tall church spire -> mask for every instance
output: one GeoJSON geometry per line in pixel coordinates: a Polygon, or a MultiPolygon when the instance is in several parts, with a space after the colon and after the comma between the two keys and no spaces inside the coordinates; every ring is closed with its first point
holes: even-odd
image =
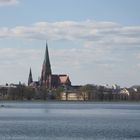
{"type": "Polygon", "coordinates": [[[33,81],[32,74],[31,67],[30,70],[28,80],[28,87],[33,81]]]}
{"type": "Polygon", "coordinates": [[[46,86],[48,88],[52,87],[51,86],[51,76],[52,74],[50,62],[49,55],[47,41],[46,43],[46,47],[45,56],[42,68],[41,77],[41,85],[46,86]]]}

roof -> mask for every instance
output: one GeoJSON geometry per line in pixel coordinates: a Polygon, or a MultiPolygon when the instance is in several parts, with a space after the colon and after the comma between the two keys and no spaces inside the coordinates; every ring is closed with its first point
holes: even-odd
{"type": "Polygon", "coordinates": [[[61,84],[65,84],[69,82],[70,82],[69,77],[68,75],[59,75],[60,82],[61,84]]]}

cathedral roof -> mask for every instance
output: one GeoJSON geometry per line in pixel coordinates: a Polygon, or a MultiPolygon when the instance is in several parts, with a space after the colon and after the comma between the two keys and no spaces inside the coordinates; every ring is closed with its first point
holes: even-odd
{"type": "Polygon", "coordinates": [[[51,69],[50,61],[49,57],[48,46],[46,42],[46,47],[45,56],[42,68],[41,76],[41,80],[42,82],[48,80],[49,75],[51,75],[52,74],[51,69]]]}
{"type": "Polygon", "coordinates": [[[61,84],[65,84],[69,82],[70,82],[69,77],[68,75],[59,75],[60,82],[61,84]]]}

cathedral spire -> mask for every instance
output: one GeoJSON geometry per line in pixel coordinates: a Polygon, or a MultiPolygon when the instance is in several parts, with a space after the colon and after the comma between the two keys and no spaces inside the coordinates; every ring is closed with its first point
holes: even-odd
{"type": "Polygon", "coordinates": [[[48,89],[51,85],[51,76],[52,74],[50,62],[49,55],[47,41],[46,43],[46,47],[45,56],[42,68],[41,77],[41,85],[43,85],[47,86],[48,89]]]}
{"type": "Polygon", "coordinates": [[[30,70],[28,80],[28,87],[33,81],[32,74],[31,67],[30,70]]]}

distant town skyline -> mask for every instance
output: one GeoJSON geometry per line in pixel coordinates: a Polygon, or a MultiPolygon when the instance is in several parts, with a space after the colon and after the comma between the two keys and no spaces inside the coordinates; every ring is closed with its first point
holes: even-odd
{"type": "Polygon", "coordinates": [[[41,74],[41,69],[44,54],[46,39],[48,43],[51,65],[54,74],[57,73],[67,73],[70,77],[71,81],[73,85],[89,84],[116,84],[123,86],[140,85],[140,10],[140,0],[116,0],[118,1],[110,0],[71,0],[70,1],[62,0],[58,1],[54,0],[42,0],[38,1],[28,0],[0,0],[0,20],[1,18],[0,27],[0,84],[11,83],[17,83],[20,81],[27,84],[28,75],[30,67],[32,67],[34,80],[37,80],[39,75],[41,74]]]}

